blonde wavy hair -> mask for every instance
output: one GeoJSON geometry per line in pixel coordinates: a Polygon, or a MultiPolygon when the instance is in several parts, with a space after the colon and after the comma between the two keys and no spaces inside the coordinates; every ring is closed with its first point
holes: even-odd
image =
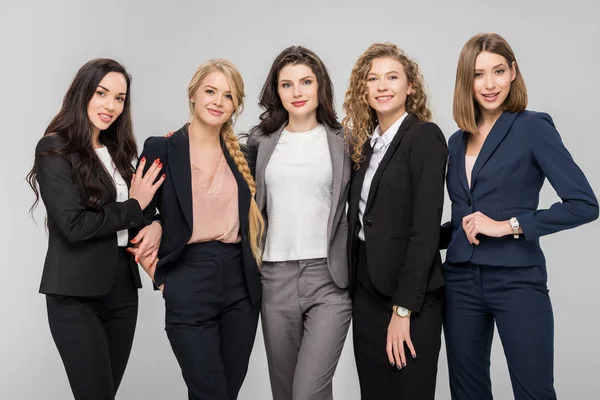
{"type": "Polygon", "coordinates": [[[412,86],[411,94],[406,97],[406,111],[414,116],[420,121],[426,122],[431,120],[431,112],[427,105],[427,96],[424,85],[424,79],[416,61],[410,58],[397,45],[390,43],[375,43],[368,48],[358,59],[352,70],[349,87],[346,92],[343,105],[346,115],[341,123],[345,129],[345,138],[356,170],[364,159],[363,148],[378,123],[376,112],[369,105],[367,99],[367,75],[371,69],[373,60],[379,58],[390,58],[402,64],[408,81],[412,86]]]}
{"type": "Polygon", "coordinates": [[[249,236],[251,251],[259,267],[262,262],[262,240],[264,232],[264,220],[255,200],[256,186],[246,159],[242,151],[237,137],[234,132],[233,127],[238,116],[243,111],[244,89],[244,83],[241,75],[237,68],[228,60],[220,59],[213,59],[206,62],[199,66],[192,78],[188,86],[187,90],[190,113],[193,115],[194,111],[194,105],[191,100],[194,95],[200,86],[205,77],[214,72],[220,72],[228,79],[231,87],[231,93],[233,98],[234,110],[230,119],[223,124],[220,131],[220,134],[230,155],[235,162],[238,169],[244,178],[248,185],[251,193],[251,199],[249,213],[249,236]]]}

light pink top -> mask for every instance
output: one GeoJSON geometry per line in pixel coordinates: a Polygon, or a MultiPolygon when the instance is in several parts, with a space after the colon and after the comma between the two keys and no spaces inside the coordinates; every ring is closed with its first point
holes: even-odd
{"type": "Polygon", "coordinates": [[[211,183],[207,174],[194,165],[194,154],[191,154],[193,217],[193,233],[188,243],[192,243],[212,241],[220,241],[224,243],[240,243],[239,226],[238,193],[237,182],[223,154],[221,157],[211,183]]]}
{"type": "Polygon", "coordinates": [[[471,156],[467,155],[465,159],[465,166],[466,172],[469,188],[471,187],[471,177],[473,168],[477,158],[477,156],[471,156]]]}

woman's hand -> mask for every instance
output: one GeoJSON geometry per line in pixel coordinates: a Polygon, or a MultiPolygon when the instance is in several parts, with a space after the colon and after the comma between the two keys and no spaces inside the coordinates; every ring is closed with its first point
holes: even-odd
{"type": "Polygon", "coordinates": [[[162,234],[162,226],[160,222],[154,221],[153,223],[140,230],[136,237],[135,237],[129,241],[137,247],[136,256],[136,262],[139,262],[139,257],[149,257],[153,253],[158,250],[162,234]]]}
{"type": "MultiPolygon", "coordinates": [[[[152,280],[154,283],[154,277],[158,261],[157,254],[157,250],[153,251],[150,255],[145,257],[143,256],[138,256],[139,248],[134,248],[128,247],[127,251],[135,256],[136,262],[140,264],[144,270],[152,280]]],[[[160,284],[159,288],[162,293],[165,284],[160,284]]]]}
{"type": "Polygon", "coordinates": [[[502,237],[506,235],[512,234],[512,229],[508,221],[496,221],[490,218],[478,211],[463,217],[462,225],[468,240],[472,244],[478,245],[480,243],[476,236],[480,234],[491,237],[502,237]]]}
{"type": "Polygon", "coordinates": [[[156,159],[145,174],[143,173],[146,162],[145,157],[142,157],[136,171],[133,175],[129,192],[130,198],[135,199],[138,201],[143,211],[150,203],[154,195],[165,179],[166,175],[164,174],[155,182],[162,167],[162,164],[159,159],[156,159]]]}
{"type": "Polygon", "coordinates": [[[391,367],[395,366],[399,369],[407,366],[404,345],[405,342],[410,351],[412,358],[416,358],[416,353],[410,337],[410,315],[406,317],[401,317],[393,313],[388,328],[386,350],[391,367]]]}

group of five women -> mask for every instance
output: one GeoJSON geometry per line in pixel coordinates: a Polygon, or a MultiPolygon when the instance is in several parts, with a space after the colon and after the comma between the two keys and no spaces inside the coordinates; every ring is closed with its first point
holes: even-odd
{"type": "Polygon", "coordinates": [[[129,76],[120,64],[106,59],[92,60],[79,70],[58,113],[38,144],[29,183],[47,206],[49,243],[40,292],[46,294],[50,328],[76,399],[114,399],[130,353],[137,315],[138,261],[164,295],[166,333],[192,399],[236,399],[246,373],[260,314],[274,400],[332,399],[332,379],[352,320],[354,351],[362,399],[434,399],[443,325],[453,399],[491,399],[490,353],[495,323],[504,347],[516,399],[556,399],[553,382],[553,317],[539,237],[595,220],[599,204],[586,178],[563,145],[549,115],[526,110],[528,92],[509,44],[497,34],[478,34],[467,42],[459,56],[452,114],[460,129],[447,140],[431,119],[424,82],[418,64],[393,43],[373,44],[356,61],[344,100],[345,117],[339,122],[334,106],[332,81],[319,56],[300,45],[285,49],[274,61],[260,95],[261,122],[249,132],[245,146],[239,143],[232,126],[243,107],[244,83],[237,68],[226,60],[211,60],[199,66],[187,89],[191,120],[174,133],[146,140],[139,162],[131,124],[129,76]],[[562,201],[538,210],[539,192],[547,177],[562,201]],[[452,204],[451,221],[441,226],[445,181],[452,204]],[[445,264],[441,261],[440,248],[447,248],[445,264]]]}

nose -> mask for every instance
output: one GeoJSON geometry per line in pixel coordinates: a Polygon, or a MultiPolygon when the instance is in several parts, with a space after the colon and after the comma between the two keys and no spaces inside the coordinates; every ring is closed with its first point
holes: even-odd
{"type": "Polygon", "coordinates": [[[302,93],[300,85],[294,85],[294,89],[293,94],[295,98],[301,97],[302,95],[302,93]]]}
{"type": "Polygon", "coordinates": [[[490,90],[494,88],[495,88],[495,84],[493,75],[491,74],[490,74],[486,76],[485,81],[485,86],[486,90],[490,90]]]}
{"type": "Polygon", "coordinates": [[[387,90],[387,85],[385,80],[383,79],[379,79],[378,82],[377,90],[380,92],[383,92],[387,90]]]}
{"type": "Polygon", "coordinates": [[[216,96],[215,95],[213,103],[217,106],[220,107],[223,105],[223,94],[221,94],[216,96]]]}
{"type": "Polygon", "coordinates": [[[111,112],[115,110],[115,99],[113,98],[108,98],[104,105],[107,111],[111,112]]]}

